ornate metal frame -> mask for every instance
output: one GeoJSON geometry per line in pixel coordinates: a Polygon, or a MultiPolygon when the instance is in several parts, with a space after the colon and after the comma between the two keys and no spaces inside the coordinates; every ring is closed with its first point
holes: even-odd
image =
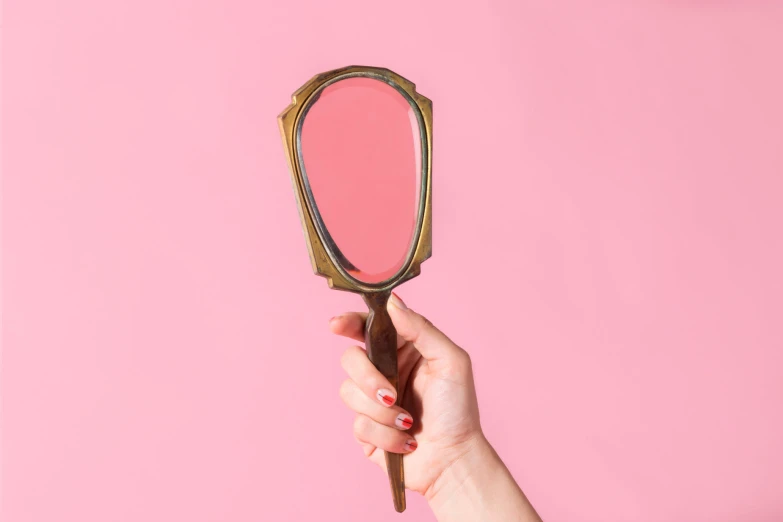
{"type": "Polygon", "coordinates": [[[420,264],[431,256],[432,244],[431,213],[432,115],[432,101],[416,92],[414,83],[387,69],[364,66],[350,66],[320,74],[314,77],[292,95],[292,104],[279,115],[278,120],[296,196],[300,217],[307,242],[311,263],[315,273],[326,278],[330,288],[366,294],[385,294],[401,283],[420,274],[420,264]],[[302,163],[299,137],[302,123],[309,107],[315,102],[324,88],[337,81],[356,76],[373,78],[385,82],[400,92],[410,103],[416,114],[420,129],[422,157],[420,204],[414,238],[403,266],[391,279],[375,284],[363,283],[349,274],[338,261],[340,254],[334,247],[307,188],[307,180],[302,163]]]}

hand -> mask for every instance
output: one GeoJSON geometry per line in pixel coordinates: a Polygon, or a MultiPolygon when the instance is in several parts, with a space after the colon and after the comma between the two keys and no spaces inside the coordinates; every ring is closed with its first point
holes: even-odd
{"type": "MultiPolygon", "coordinates": [[[[342,383],[340,394],[347,406],[356,412],[354,435],[371,461],[385,469],[384,451],[404,454],[405,486],[426,496],[438,520],[453,522],[491,520],[496,522],[515,521],[541,521],[533,508],[481,431],[471,363],[469,355],[423,317],[407,307],[396,295],[392,295],[387,308],[398,334],[399,397],[389,382],[370,362],[365,351],[357,346],[348,347],[341,360],[349,378],[342,383]]],[[[363,342],[366,313],[347,313],[331,319],[330,326],[333,333],[363,342]]]]}
{"type": "MultiPolygon", "coordinates": [[[[387,308],[398,333],[398,363],[401,395],[397,396],[394,387],[370,362],[364,349],[354,345],[347,349],[342,358],[342,365],[349,377],[341,386],[340,394],[346,405],[357,413],[353,432],[370,460],[385,469],[384,451],[407,454],[404,461],[406,487],[427,496],[433,494],[436,481],[446,469],[478,444],[482,439],[477,402],[469,356],[424,318],[406,307],[398,297],[392,295],[387,308]]],[[[366,314],[348,313],[331,319],[330,328],[334,333],[363,342],[366,314]]]]}

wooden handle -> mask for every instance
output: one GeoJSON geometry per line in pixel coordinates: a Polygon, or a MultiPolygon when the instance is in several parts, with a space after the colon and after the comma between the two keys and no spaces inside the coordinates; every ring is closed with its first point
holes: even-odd
{"type": "MultiPolygon", "coordinates": [[[[401,396],[398,380],[397,353],[397,333],[386,307],[391,292],[381,292],[383,293],[364,294],[363,297],[369,308],[369,313],[366,324],[365,343],[369,359],[397,390],[397,398],[401,396]]],[[[403,460],[403,454],[385,452],[386,462],[390,484],[396,511],[402,513],[406,507],[403,460]]]]}

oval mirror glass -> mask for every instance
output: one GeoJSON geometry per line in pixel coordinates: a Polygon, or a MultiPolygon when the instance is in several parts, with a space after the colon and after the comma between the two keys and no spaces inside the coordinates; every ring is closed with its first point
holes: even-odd
{"type": "Polygon", "coordinates": [[[400,91],[385,82],[368,77],[349,77],[327,85],[314,98],[306,108],[298,130],[299,158],[307,189],[327,247],[331,249],[334,258],[350,276],[363,283],[376,284],[392,279],[405,265],[410,253],[419,217],[422,166],[421,149],[422,138],[417,111],[400,91]]]}

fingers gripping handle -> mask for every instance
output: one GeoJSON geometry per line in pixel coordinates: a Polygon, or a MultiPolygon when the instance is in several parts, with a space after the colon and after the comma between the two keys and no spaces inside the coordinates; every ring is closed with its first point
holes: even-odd
{"type": "MultiPolygon", "coordinates": [[[[398,382],[397,351],[397,333],[389,315],[386,306],[391,292],[381,292],[383,293],[366,294],[362,295],[369,308],[369,313],[366,324],[365,343],[369,359],[375,366],[390,382],[396,388],[398,400],[401,394],[398,382]]],[[[396,512],[403,512],[406,507],[403,461],[403,455],[385,452],[386,464],[396,512]]]]}

